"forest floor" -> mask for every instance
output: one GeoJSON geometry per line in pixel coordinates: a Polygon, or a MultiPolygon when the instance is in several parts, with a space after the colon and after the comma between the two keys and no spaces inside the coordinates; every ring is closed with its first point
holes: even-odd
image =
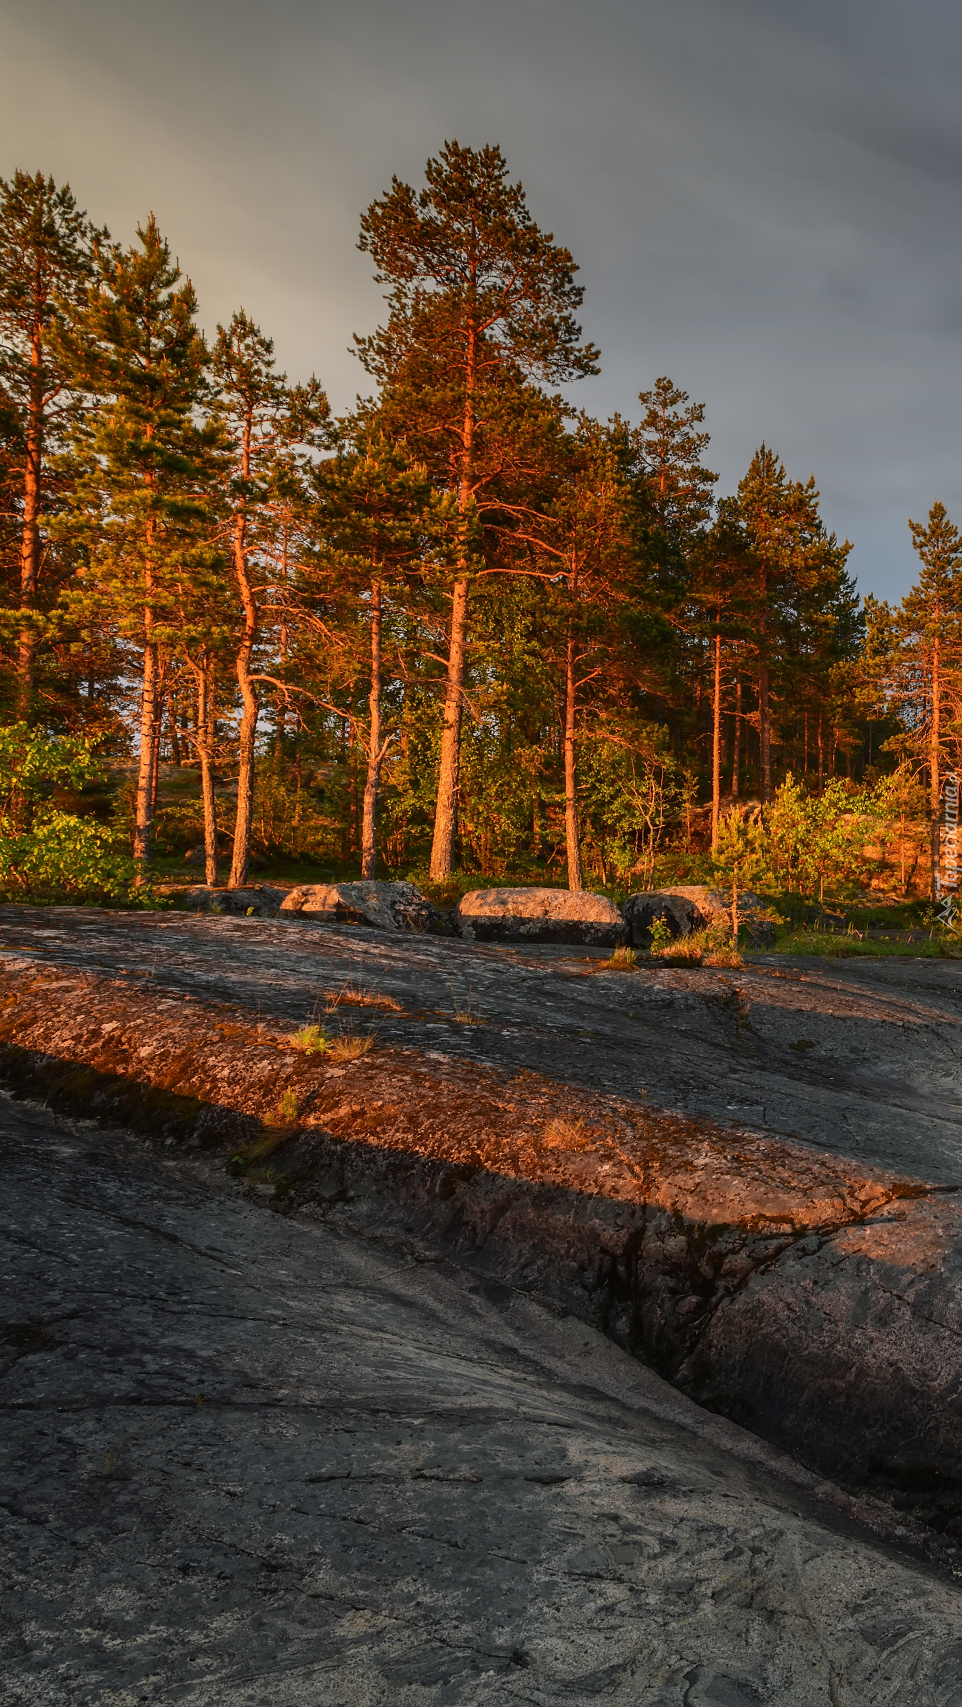
{"type": "Polygon", "coordinates": [[[290,921],[7,907],[0,911],[0,1045],[11,1101],[4,1116],[4,1234],[6,1665],[16,1703],[436,1703],[633,1701],[647,1707],[962,1703],[959,1389],[962,1276],[962,974],[954,961],[752,959],[744,968],[601,969],[601,951],[507,948],[290,921]],[[335,1047],[308,1055],[290,1039],[313,1021],[335,1047]],[[909,1437],[943,1465],[942,1479],[899,1451],[909,1437]]]}

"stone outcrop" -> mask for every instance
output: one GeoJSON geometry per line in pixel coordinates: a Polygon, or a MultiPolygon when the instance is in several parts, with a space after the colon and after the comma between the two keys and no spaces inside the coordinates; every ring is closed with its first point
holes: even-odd
{"type": "Polygon", "coordinates": [[[364,925],[385,930],[423,933],[437,931],[442,923],[440,915],[412,883],[374,880],[294,887],[281,902],[280,911],[282,915],[296,914],[331,923],[364,925]]]}
{"type": "Polygon", "coordinates": [[[286,892],[281,888],[257,884],[234,889],[211,888],[205,885],[160,892],[171,894],[178,905],[191,911],[231,916],[272,917],[277,916],[286,892]]]}
{"type": "Polygon", "coordinates": [[[276,1211],[321,1219],[366,1242],[410,1238],[488,1284],[552,1301],[651,1363],[700,1402],[783,1444],[850,1487],[910,1508],[947,1534],[962,1535],[962,1429],[958,1348],[962,1340],[962,1212],[957,1195],[962,1104],[962,1001],[958,959],[815,961],[803,957],[716,971],[640,960],[633,970],[603,968],[584,951],[481,952],[433,936],[185,914],[13,907],[2,910],[0,1029],[7,1082],[59,1113],[145,1131],[162,1154],[219,1176],[244,1148],[247,1187],[276,1211]],[[291,1049],[290,1035],[315,1013],[333,1036],[370,1033],[373,1045],[355,1060],[291,1049]]]}
{"type": "Polygon", "coordinates": [[[639,892],[629,897],[622,908],[631,945],[645,949],[649,947],[651,927],[657,920],[663,920],[674,938],[685,937],[695,930],[703,928],[706,922],[695,903],[674,892],[639,892]]]}
{"type": "MultiPolygon", "coordinates": [[[[290,1032],[241,1009],[184,1000],[43,967],[32,976],[0,970],[0,1070],[10,1089],[43,1098],[48,1110],[141,1130],[166,1158],[178,1153],[217,1179],[225,1169],[282,1214],[322,1221],[344,1235],[446,1258],[481,1281],[546,1301],[635,1354],[704,1405],[801,1454],[803,1462],[862,1494],[884,1494],[954,1539],[962,1538],[962,1438],[958,1346],[962,1328],[962,1211],[954,1193],[776,1136],[686,1117],[526,1073],[507,1083],[488,1067],[385,1043],[389,1010],[373,1008],[376,990],[354,986],[375,1045],[356,1058],[292,1049],[290,1032]]],[[[243,951],[235,927],[227,951],[235,960],[243,951]]],[[[209,920],[203,928],[231,931],[231,922],[209,920]]]]}
{"type": "Polygon", "coordinates": [[[613,947],[624,941],[627,933],[621,911],[605,896],[590,892],[531,887],[527,888],[501,888],[473,891],[464,896],[454,910],[454,926],[462,937],[470,941],[551,942],[613,947]]]}
{"type": "Polygon", "coordinates": [[[4,1403],[2,1668],[10,1707],[179,1702],[185,1707],[332,1707],[332,1703],[436,1707],[762,1707],[952,1707],[962,1678],[959,1581],[905,1554],[907,1534],[876,1529],[860,1505],[724,1419],[700,1410],[577,1318],[467,1270],[341,1233],[333,1239],[316,1219],[258,1213],[235,1180],[211,1187],[125,1133],[59,1123],[45,1110],[6,1105],[0,1240],[5,1272],[0,1364],[4,1403]]]}
{"type": "MultiPolygon", "coordinates": [[[[630,933],[630,941],[637,946],[648,947],[650,928],[656,918],[663,918],[674,937],[687,936],[691,931],[712,928],[731,930],[731,893],[702,885],[676,886],[672,891],[640,892],[629,897],[622,908],[630,933]]],[[[743,891],[738,898],[739,923],[753,948],[767,948],[775,943],[775,925],[761,915],[766,911],[765,903],[751,891],[743,891]]]]}

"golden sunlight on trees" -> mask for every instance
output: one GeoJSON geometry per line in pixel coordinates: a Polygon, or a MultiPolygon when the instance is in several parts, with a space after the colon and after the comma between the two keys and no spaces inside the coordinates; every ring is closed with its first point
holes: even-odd
{"type": "MultiPolygon", "coordinates": [[[[620,890],[725,878],[758,881],[783,897],[900,899],[936,891],[943,784],[962,759],[962,539],[940,502],[912,529],[920,577],[900,606],[858,599],[846,566],[849,549],[824,526],[815,482],[762,442],[733,494],[717,494],[704,407],[664,374],[640,395],[637,420],[578,414],[557,388],[598,371],[599,354],[580,329],[583,293],[572,254],[539,226],[499,149],[448,143],[427,164],[421,186],[397,181],[362,214],[360,242],[386,292],[384,324],[356,338],[371,393],[335,420],[317,378],[294,384],[276,369],[272,339],[242,307],[206,342],[194,291],[151,215],[126,246],[89,222],[70,192],[39,172],[0,182],[0,721],[53,767],[21,824],[8,808],[5,849],[88,818],[87,851],[107,861],[101,894],[118,894],[130,858],[139,883],[197,868],[213,884],[229,858],[229,887],[270,866],[280,876],[407,875],[449,893],[478,877],[620,890]]],[[[83,859],[70,883],[97,886],[83,859]]]]}

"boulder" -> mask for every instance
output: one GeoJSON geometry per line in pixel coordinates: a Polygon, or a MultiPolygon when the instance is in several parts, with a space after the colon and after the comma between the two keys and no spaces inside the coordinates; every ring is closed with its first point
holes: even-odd
{"type": "Polygon", "coordinates": [[[684,897],[670,892],[640,892],[629,897],[622,908],[630,943],[637,947],[647,948],[650,943],[650,930],[656,919],[664,920],[674,938],[685,937],[693,931],[704,927],[707,922],[695,904],[684,897]]]}
{"type": "Polygon", "coordinates": [[[439,914],[411,882],[371,881],[301,886],[291,889],[281,903],[280,913],[300,915],[324,922],[358,924],[386,930],[422,933],[437,931],[442,928],[439,914]]]}
{"type": "MultiPolygon", "coordinates": [[[[775,926],[772,921],[762,916],[767,910],[767,904],[753,892],[747,890],[739,892],[738,901],[739,926],[747,935],[751,947],[759,949],[775,946],[775,926]]],[[[690,900],[696,907],[708,926],[718,926],[731,929],[731,894],[729,890],[721,890],[702,885],[676,886],[672,893],[690,900]]]]}
{"type": "MultiPolygon", "coordinates": [[[[643,947],[649,946],[651,925],[656,918],[664,918],[674,937],[687,936],[691,931],[715,927],[731,931],[731,893],[701,885],[689,885],[662,892],[640,892],[629,897],[622,908],[632,944],[643,947]]],[[[739,927],[746,932],[750,945],[757,949],[774,946],[775,924],[762,916],[766,904],[753,892],[745,891],[738,894],[739,927]]]]}
{"type": "Polygon", "coordinates": [[[460,935],[467,940],[553,942],[612,947],[626,941],[627,929],[620,910],[605,896],[590,892],[531,887],[527,888],[502,888],[473,891],[464,896],[454,910],[453,921],[460,935]]]}
{"type": "Polygon", "coordinates": [[[254,885],[233,889],[212,888],[202,885],[180,891],[177,898],[181,905],[192,911],[237,916],[275,917],[284,899],[284,890],[264,885],[254,885]]]}

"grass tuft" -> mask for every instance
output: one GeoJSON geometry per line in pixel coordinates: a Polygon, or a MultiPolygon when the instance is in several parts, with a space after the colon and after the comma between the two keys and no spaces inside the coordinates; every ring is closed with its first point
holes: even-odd
{"type": "Polygon", "coordinates": [[[563,1117],[558,1117],[551,1120],[544,1129],[543,1142],[547,1148],[571,1151],[579,1151],[589,1148],[591,1143],[591,1134],[583,1120],[563,1117]]]}
{"type": "Polygon", "coordinates": [[[335,1061],[352,1061],[360,1059],[370,1053],[374,1046],[375,1039],[373,1033],[359,1033],[351,1031],[345,1031],[331,1039],[329,1046],[329,1057],[335,1061]]]}
{"type": "Polygon", "coordinates": [[[368,990],[358,984],[347,983],[335,989],[324,991],[327,1011],[331,1012],[341,1005],[349,1006],[368,1007],[399,1013],[405,1012],[402,1004],[391,996],[368,990]]]}
{"type": "Polygon", "coordinates": [[[473,1007],[470,984],[468,988],[466,1004],[462,1006],[449,979],[454,1007],[454,1017],[459,1024],[474,1026],[481,1026],[485,1024],[479,1008],[473,1007]]]}
{"type": "Polygon", "coordinates": [[[619,971],[627,971],[634,970],[637,966],[637,952],[631,947],[623,946],[616,947],[609,959],[599,962],[600,969],[619,971]]]}

